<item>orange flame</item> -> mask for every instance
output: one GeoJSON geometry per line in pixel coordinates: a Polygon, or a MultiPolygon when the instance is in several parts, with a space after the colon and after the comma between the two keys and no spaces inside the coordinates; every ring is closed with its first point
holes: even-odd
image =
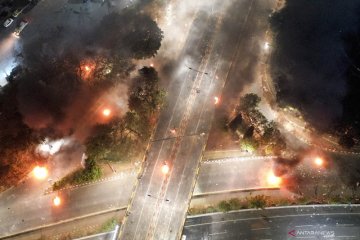
{"type": "Polygon", "coordinates": [[[41,180],[46,178],[48,174],[48,172],[46,168],[44,167],[37,166],[33,169],[33,173],[35,177],[36,178],[41,180]]]}
{"type": "Polygon", "coordinates": [[[279,177],[275,176],[273,172],[272,171],[268,173],[267,178],[267,182],[270,186],[275,187],[279,187],[282,181],[281,177],[279,177]]]}
{"type": "Polygon", "coordinates": [[[59,206],[61,204],[61,200],[59,196],[56,196],[53,200],[54,207],[55,206],[59,206]]]}
{"type": "Polygon", "coordinates": [[[110,116],[111,112],[112,111],[108,108],[105,108],[102,113],[104,113],[102,114],[106,117],[110,116]]]}

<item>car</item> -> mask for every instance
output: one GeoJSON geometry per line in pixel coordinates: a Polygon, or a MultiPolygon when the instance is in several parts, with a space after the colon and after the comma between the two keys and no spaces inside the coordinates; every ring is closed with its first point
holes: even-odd
{"type": "Polygon", "coordinates": [[[13,17],[17,17],[22,13],[23,9],[16,9],[13,13],[12,15],[13,17]]]}
{"type": "Polygon", "coordinates": [[[8,27],[12,24],[14,20],[11,18],[7,18],[9,19],[6,19],[3,25],[4,27],[8,27]]]}
{"type": "Polygon", "coordinates": [[[28,21],[24,20],[22,20],[19,25],[18,28],[17,26],[14,32],[15,36],[19,37],[20,34],[23,30],[28,24],[28,21]]]}

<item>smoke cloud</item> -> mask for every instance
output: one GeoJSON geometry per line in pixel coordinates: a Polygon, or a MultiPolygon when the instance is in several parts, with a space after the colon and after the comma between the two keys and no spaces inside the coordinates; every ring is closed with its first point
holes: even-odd
{"type": "Polygon", "coordinates": [[[349,61],[344,49],[344,36],[355,31],[359,25],[360,0],[346,0],[342,1],[330,0],[321,0],[309,2],[305,0],[288,0],[285,7],[279,12],[274,14],[271,19],[271,23],[275,36],[271,62],[272,68],[272,76],[278,88],[278,99],[281,104],[289,104],[299,108],[313,125],[321,129],[326,129],[342,116],[342,101],[347,92],[347,88],[344,75],[349,65],[349,61]]]}
{"type": "MultiPolygon", "coordinates": [[[[138,29],[136,24],[140,16],[135,12],[127,11],[121,14],[121,22],[133,23],[119,32],[119,23],[111,22],[112,18],[119,15],[112,13],[112,17],[104,16],[107,24],[106,32],[102,22],[91,29],[86,28],[81,30],[70,26],[58,26],[50,30],[44,30],[42,34],[25,41],[20,55],[22,71],[9,78],[9,84],[16,85],[17,93],[18,108],[23,117],[24,122],[30,127],[39,131],[51,138],[57,138],[65,136],[74,135],[81,140],[85,138],[92,126],[100,122],[104,122],[104,118],[101,113],[104,107],[112,109],[112,115],[122,116],[127,110],[127,92],[130,79],[129,75],[135,69],[132,59],[148,49],[137,48],[144,43],[145,47],[147,42],[129,42],[127,32],[138,35],[143,33],[144,23],[141,30],[133,32],[131,28],[138,29]],[[120,52],[121,42],[115,44],[111,33],[117,32],[118,40],[124,42],[131,47],[131,51],[120,52]],[[77,29],[81,34],[75,34],[77,29]],[[108,43],[103,46],[101,43],[108,43]],[[118,51],[118,55],[113,53],[118,51]]],[[[141,21],[146,22],[155,30],[156,24],[146,16],[142,14],[141,21]]],[[[156,40],[148,38],[150,43],[157,44],[156,40]]],[[[149,49],[156,49],[156,45],[149,49]]],[[[144,39],[144,36],[137,39],[144,39]]],[[[147,54],[152,54],[149,50],[147,54]]]]}

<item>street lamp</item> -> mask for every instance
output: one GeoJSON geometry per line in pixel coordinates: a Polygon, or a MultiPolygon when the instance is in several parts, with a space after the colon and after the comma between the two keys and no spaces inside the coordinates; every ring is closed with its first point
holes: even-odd
{"type": "Polygon", "coordinates": [[[263,47],[266,51],[267,50],[271,47],[270,46],[269,42],[265,42],[263,47]]]}
{"type": "Polygon", "coordinates": [[[169,168],[168,164],[165,162],[162,166],[161,170],[163,174],[167,175],[168,174],[170,169],[169,168]]]}

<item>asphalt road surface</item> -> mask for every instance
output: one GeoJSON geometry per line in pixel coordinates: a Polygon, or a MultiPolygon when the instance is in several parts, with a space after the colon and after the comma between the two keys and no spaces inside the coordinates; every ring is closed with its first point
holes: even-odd
{"type": "Polygon", "coordinates": [[[218,240],[222,239],[231,240],[281,240],[286,239],[290,240],[301,239],[317,240],[319,239],[344,240],[351,240],[360,239],[360,206],[338,205],[332,206],[317,206],[287,207],[262,210],[249,210],[237,212],[212,214],[199,216],[187,217],[183,233],[186,237],[186,240],[218,240]]]}
{"type": "Polygon", "coordinates": [[[249,48],[241,41],[244,36],[258,43],[254,35],[260,32],[255,23],[266,20],[270,10],[269,1],[251,1],[242,1],[238,6],[237,13],[232,16],[225,15],[228,9],[224,1],[207,1],[213,5],[202,8],[195,18],[201,20],[194,23],[190,31],[180,58],[176,61],[178,71],[173,78],[168,93],[168,104],[162,112],[158,123],[153,142],[149,150],[142,175],[139,181],[121,231],[120,239],[132,240],[137,239],[175,239],[180,236],[182,225],[191,195],[200,157],[206,142],[211,123],[214,107],[214,97],[219,95],[233,65],[239,58],[250,64],[245,55],[236,54],[234,59],[234,49],[249,48]],[[235,38],[235,45],[226,45],[229,43],[224,35],[229,33],[229,28],[236,35],[240,35],[240,39],[235,38]],[[171,171],[166,175],[161,172],[161,168],[166,161],[171,171]],[[224,17],[237,19],[234,25],[227,25],[224,17]],[[248,33],[242,36],[245,25],[248,33]],[[176,132],[172,133],[173,128],[176,132]],[[203,54],[199,53],[203,50],[203,54]]]}
{"type": "Polygon", "coordinates": [[[126,206],[131,193],[132,187],[136,177],[135,172],[128,171],[104,181],[73,189],[64,190],[57,193],[46,194],[40,193],[36,196],[31,195],[23,197],[12,190],[7,191],[1,195],[0,218],[0,238],[6,236],[27,230],[58,222],[64,220],[102,211],[126,206]],[[62,204],[58,207],[53,206],[52,201],[56,194],[62,198],[62,204]]]}
{"type": "Polygon", "coordinates": [[[247,157],[239,157],[220,159],[213,161],[202,162],[200,167],[199,176],[194,189],[194,195],[204,193],[239,189],[243,189],[263,187],[268,187],[266,180],[266,174],[272,170],[272,157],[259,156],[249,156],[247,157]]]}

